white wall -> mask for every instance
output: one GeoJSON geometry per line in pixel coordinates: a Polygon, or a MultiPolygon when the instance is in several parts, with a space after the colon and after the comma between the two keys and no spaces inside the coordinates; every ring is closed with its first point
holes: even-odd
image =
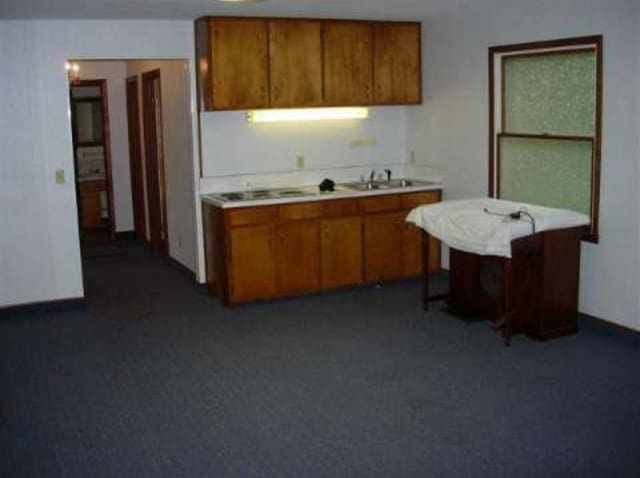
{"type": "Polygon", "coordinates": [[[115,222],[115,232],[134,230],[129,156],[125,78],[126,76],[126,65],[124,61],[85,61],[80,63],[80,79],[105,79],[107,83],[107,89],[110,133],[113,198],[115,222]]]}
{"type": "Polygon", "coordinates": [[[425,101],[422,107],[412,110],[409,115],[409,146],[415,150],[420,165],[445,172],[447,185],[445,196],[450,199],[487,195],[488,127],[488,52],[488,46],[596,34],[604,34],[604,95],[600,238],[600,244],[583,243],[582,249],[580,311],[640,330],[640,312],[638,304],[639,262],[639,197],[638,103],[629,99],[637,98],[640,81],[638,73],[638,12],[632,0],[549,0],[537,4],[438,19],[427,24],[424,29],[424,73],[425,101]]]}
{"type": "Polygon", "coordinates": [[[202,191],[245,189],[246,182],[255,187],[300,184],[318,184],[325,176],[340,181],[357,180],[361,174],[368,175],[372,169],[382,173],[384,169],[391,169],[395,176],[403,174],[406,155],[406,107],[380,107],[370,109],[369,119],[290,123],[248,123],[244,112],[223,112],[203,113],[201,118],[203,171],[202,191]],[[297,170],[296,158],[299,154],[305,157],[305,170],[297,170]],[[373,140],[374,144],[353,147],[350,143],[354,140],[373,140]]]}
{"type": "MultiPolygon", "coordinates": [[[[187,59],[193,67],[193,25],[191,21],[39,21],[0,21],[0,50],[6,66],[0,72],[0,84],[3,92],[0,110],[0,133],[2,157],[0,164],[0,306],[5,306],[83,296],[82,278],[75,193],[67,79],[64,64],[66,59],[187,59]],[[68,180],[60,186],[54,182],[55,169],[63,169],[68,180]]],[[[191,91],[195,91],[195,76],[190,68],[191,91]]],[[[192,96],[191,109],[193,115],[195,103],[192,96]]]]}
{"type": "MultiPolygon", "coordinates": [[[[161,77],[161,94],[163,141],[163,150],[166,180],[167,216],[170,255],[191,270],[196,271],[196,256],[194,198],[194,182],[192,136],[192,125],[190,112],[189,65],[184,61],[126,61],[126,77],[138,75],[140,113],[142,114],[142,99],[141,94],[142,82],[141,73],[159,69],[161,77]]],[[[141,136],[142,153],[144,158],[144,140],[141,136]]],[[[141,117],[141,133],[143,133],[143,122],[141,117]]]]}

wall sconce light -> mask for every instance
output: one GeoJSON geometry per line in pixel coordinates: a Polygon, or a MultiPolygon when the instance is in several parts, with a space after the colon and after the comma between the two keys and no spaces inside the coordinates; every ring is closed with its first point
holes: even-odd
{"type": "Polygon", "coordinates": [[[322,108],[300,109],[290,109],[256,110],[247,112],[247,119],[249,123],[270,122],[286,122],[309,121],[334,120],[365,119],[369,117],[369,110],[365,107],[348,107],[344,108],[322,108]]]}
{"type": "Polygon", "coordinates": [[[71,84],[77,83],[80,79],[80,65],[75,62],[71,62],[67,61],[65,64],[65,70],[67,71],[68,79],[71,84]]]}

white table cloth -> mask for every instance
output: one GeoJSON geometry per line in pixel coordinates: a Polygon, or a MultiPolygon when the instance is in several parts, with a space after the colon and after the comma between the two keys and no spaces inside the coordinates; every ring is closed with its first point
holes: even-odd
{"type": "Polygon", "coordinates": [[[529,204],[489,198],[478,199],[453,200],[417,207],[410,212],[405,220],[423,229],[452,248],[471,253],[482,255],[492,255],[511,258],[511,240],[533,234],[532,220],[524,214],[520,220],[501,216],[520,211],[526,211],[535,220],[535,232],[581,226],[590,224],[590,217],[584,214],[568,210],[545,207],[529,204]]]}

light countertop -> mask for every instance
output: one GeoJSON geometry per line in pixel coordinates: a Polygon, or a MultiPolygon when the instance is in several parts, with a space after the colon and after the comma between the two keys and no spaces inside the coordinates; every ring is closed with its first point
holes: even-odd
{"type": "Polygon", "coordinates": [[[401,187],[386,187],[382,181],[378,189],[360,190],[348,187],[342,184],[336,184],[334,192],[320,192],[317,185],[310,185],[299,187],[268,189],[262,189],[269,193],[269,197],[261,198],[251,197],[256,191],[242,191],[237,193],[246,197],[238,200],[227,200],[223,195],[228,193],[219,192],[202,194],[200,200],[221,208],[235,208],[253,206],[262,206],[284,204],[296,202],[307,202],[386,195],[400,194],[443,189],[443,182],[412,180],[414,185],[401,187]],[[298,194],[286,194],[287,191],[294,191],[298,194]]]}

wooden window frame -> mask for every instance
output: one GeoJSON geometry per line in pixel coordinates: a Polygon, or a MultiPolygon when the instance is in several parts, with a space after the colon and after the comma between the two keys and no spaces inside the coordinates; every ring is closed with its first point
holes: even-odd
{"type": "Polygon", "coordinates": [[[498,141],[499,136],[512,136],[545,139],[588,140],[593,139],[593,147],[591,193],[591,225],[588,233],[583,239],[590,242],[597,243],[599,239],[599,213],[602,138],[603,86],[603,39],[602,35],[589,36],[497,46],[490,47],[488,52],[489,80],[489,146],[488,169],[489,173],[488,186],[489,197],[500,197],[499,172],[499,160],[498,141]],[[501,90],[500,119],[503,128],[505,123],[505,112],[504,97],[505,93],[504,76],[504,64],[501,59],[506,56],[510,58],[526,56],[574,53],[578,51],[588,51],[593,49],[596,59],[596,85],[595,130],[593,136],[574,136],[516,133],[508,133],[496,130],[496,60],[502,63],[500,76],[501,90]]]}

